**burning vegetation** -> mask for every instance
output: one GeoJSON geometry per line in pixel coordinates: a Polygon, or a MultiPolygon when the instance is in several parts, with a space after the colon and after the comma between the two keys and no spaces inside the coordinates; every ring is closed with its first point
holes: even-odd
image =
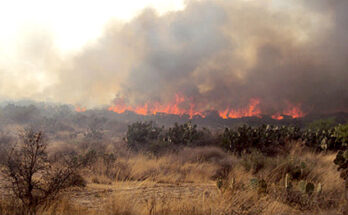
{"type": "MultiPolygon", "coordinates": [[[[155,115],[159,113],[177,115],[188,115],[191,119],[195,116],[199,116],[205,118],[207,112],[212,110],[201,110],[194,108],[197,107],[194,103],[190,102],[190,99],[185,99],[185,97],[176,94],[175,101],[168,104],[161,104],[157,102],[152,104],[150,103],[146,103],[143,105],[134,107],[127,104],[125,99],[119,98],[114,100],[115,104],[109,107],[108,110],[121,114],[127,111],[131,111],[137,114],[142,115],[155,115]]],[[[263,115],[259,106],[261,101],[258,99],[251,99],[247,107],[238,109],[228,108],[221,110],[217,111],[219,115],[222,119],[235,119],[247,117],[259,117],[259,119],[263,115]]],[[[274,114],[271,117],[278,120],[284,119],[284,116],[288,116],[292,118],[299,118],[305,116],[304,112],[300,109],[300,105],[293,106],[295,105],[290,105],[283,112],[274,114]]],[[[76,111],[79,112],[85,111],[86,109],[77,108],[76,111]]]]}

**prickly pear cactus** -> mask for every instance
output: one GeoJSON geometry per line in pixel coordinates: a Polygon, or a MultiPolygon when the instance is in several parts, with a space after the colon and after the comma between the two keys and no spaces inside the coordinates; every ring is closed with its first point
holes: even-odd
{"type": "Polygon", "coordinates": [[[335,164],[338,165],[338,171],[342,172],[341,173],[340,175],[345,181],[345,194],[346,206],[345,206],[343,214],[348,214],[348,149],[344,151],[339,151],[334,161],[335,164]]]}
{"type": "MultiPolygon", "coordinates": [[[[298,187],[302,193],[304,193],[310,196],[314,193],[315,189],[315,185],[313,183],[304,181],[305,180],[302,180],[298,183],[298,187]]],[[[317,186],[317,190],[316,190],[318,193],[321,192],[321,185],[320,182],[317,186]]]]}
{"type": "Polygon", "coordinates": [[[267,193],[267,184],[265,180],[264,179],[260,179],[262,180],[259,180],[257,190],[258,194],[262,194],[267,193]]]}
{"type": "Polygon", "coordinates": [[[218,178],[216,182],[216,184],[219,190],[221,190],[223,187],[223,182],[222,178],[218,178]]]}
{"type": "Polygon", "coordinates": [[[306,188],[307,182],[303,180],[301,180],[298,184],[299,190],[303,193],[307,192],[306,191],[306,188]]]}
{"type": "Polygon", "coordinates": [[[259,180],[257,178],[254,178],[250,179],[250,184],[251,188],[256,189],[259,183],[259,180]]]}
{"type": "Polygon", "coordinates": [[[306,184],[306,186],[305,190],[307,195],[311,196],[313,194],[314,190],[315,187],[313,183],[310,182],[306,184]]]}
{"type": "Polygon", "coordinates": [[[259,194],[262,194],[267,193],[267,184],[265,180],[263,179],[253,178],[250,180],[250,184],[251,188],[257,190],[258,195],[259,194]]]}
{"type": "Polygon", "coordinates": [[[339,151],[334,161],[335,164],[338,165],[338,171],[342,172],[341,173],[341,175],[340,175],[343,179],[348,180],[348,149],[344,151],[339,151]]]}

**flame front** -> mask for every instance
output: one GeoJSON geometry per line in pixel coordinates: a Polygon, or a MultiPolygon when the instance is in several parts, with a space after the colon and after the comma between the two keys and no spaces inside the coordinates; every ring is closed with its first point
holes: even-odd
{"type": "MultiPolygon", "coordinates": [[[[206,117],[205,113],[206,110],[199,109],[192,101],[192,99],[187,98],[176,93],[175,98],[172,102],[166,104],[162,104],[158,102],[150,103],[148,102],[142,105],[136,106],[128,105],[124,98],[119,98],[115,100],[115,104],[108,108],[109,111],[112,111],[120,114],[126,111],[131,111],[136,113],[140,115],[145,115],[161,113],[179,115],[187,115],[191,118],[198,115],[204,118],[206,117]]],[[[222,110],[218,110],[219,116],[224,119],[234,118],[253,117],[257,117],[261,118],[262,111],[260,107],[261,101],[257,98],[251,98],[247,106],[243,108],[227,108],[222,110]]],[[[280,120],[284,119],[284,115],[290,116],[293,118],[299,118],[305,116],[304,112],[301,110],[300,105],[291,105],[289,102],[286,109],[281,112],[276,113],[271,116],[273,119],[280,120]]]]}
{"type": "Polygon", "coordinates": [[[248,107],[240,109],[234,109],[228,108],[222,111],[219,111],[219,113],[220,117],[224,119],[231,118],[254,117],[260,117],[261,111],[259,107],[260,101],[261,100],[257,99],[253,98],[254,99],[250,99],[250,101],[248,107]]]}
{"type": "Polygon", "coordinates": [[[281,113],[277,113],[273,115],[272,116],[273,119],[281,120],[284,119],[284,115],[289,116],[291,116],[293,118],[300,118],[305,116],[305,114],[301,109],[300,105],[294,105],[288,104],[288,108],[281,113]]]}
{"type": "Polygon", "coordinates": [[[118,113],[123,113],[126,111],[132,111],[140,115],[144,115],[161,113],[179,115],[183,115],[187,114],[191,118],[196,115],[200,115],[200,116],[204,117],[204,114],[196,109],[196,106],[185,99],[186,98],[177,94],[175,96],[175,101],[168,104],[162,104],[158,102],[152,103],[154,104],[146,103],[143,105],[138,106],[134,107],[126,104],[125,100],[121,98],[117,99],[114,105],[108,108],[109,111],[112,111],[118,113]],[[189,102],[189,108],[185,108],[182,106],[186,106],[187,102],[188,104],[189,102]]]}
{"type": "MultiPolygon", "coordinates": [[[[176,93],[174,101],[168,104],[162,104],[158,102],[152,103],[154,104],[146,103],[143,105],[134,107],[126,104],[125,100],[121,98],[117,99],[114,105],[108,108],[108,110],[118,113],[123,113],[126,111],[131,111],[136,113],[140,115],[144,115],[161,113],[179,115],[189,115],[191,119],[194,116],[198,115],[204,118],[205,114],[203,110],[198,109],[197,106],[188,99],[176,93]]],[[[225,119],[230,118],[234,118],[251,117],[253,116],[260,117],[261,111],[259,107],[260,100],[255,98],[250,100],[249,104],[246,108],[236,109],[228,108],[224,110],[218,111],[220,117],[225,119]]]]}

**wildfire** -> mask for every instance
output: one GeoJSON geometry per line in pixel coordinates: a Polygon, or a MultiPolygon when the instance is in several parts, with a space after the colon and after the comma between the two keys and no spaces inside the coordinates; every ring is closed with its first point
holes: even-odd
{"type": "Polygon", "coordinates": [[[75,111],[78,112],[85,112],[86,110],[86,108],[82,107],[77,107],[79,106],[75,107],[75,111]]]}
{"type": "Polygon", "coordinates": [[[301,110],[300,105],[291,105],[289,104],[287,109],[282,112],[281,114],[279,113],[277,113],[273,115],[272,116],[273,119],[281,120],[285,118],[284,117],[283,115],[290,116],[293,118],[297,118],[304,117],[305,115],[303,111],[301,110]]]}
{"type": "Polygon", "coordinates": [[[280,120],[284,119],[284,115],[283,117],[280,113],[277,113],[271,116],[273,119],[280,120]]]}
{"type": "MultiPolygon", "coordinates": [[[[177,94],[174,101],[169,104],[161,104],[157,102],[152,104],[146,103],[143,105],[135,107],[126,104],[125,100],[121,98],[116,100],[114,105],[108,108],[108,110],[118,113],[123,113],[126,111],[132,111],[140,115],[154,114],[161,113],[171,114],[178,115],[189,115],[191,119],[194,115],[199,115],[204,118],[205,116],[204,112],[196,108],[196,105],[186,98],[177,94]]],[[[232,118],[250,117],[253,116],[260,117],[261,112],[258,106],[260,103],[260,99],[251,99],[249,105],[245,108],[240,109],[236,109],[228,108],[224,110],[219,112],[220,117],[225,118],[223,119],[232,118]]]]}
{"type": "Polygon", "coordinates": [[[258,106],[260,104],[260,100],[258,99],[251,99],[249,103],[248,107],[240,109],[232,109],[228,108],[223,111],[219,111],[219,114],[221,118],[225,119],[230,118],[234,118],[251,117],[253,116],[260,117],[261,111],[258,106]]]}
{"type": "Polygon", "coordinates": [[[186,98],[177,94],[176,93],[174,102],[167,104],[162,104],[158,102],[156,102],[152,104],[146,103],[143,105],[135,107],[126,104],[124,100],[125,99],[120,98],[116,100],[115,105],[112,106],[107,109],[111,111],[118,113],[122,113],[126,111],[132,111],[140,115],[142,115],[162,113],[178,115],[182,115],[186,114],[190,116],[190,118],[191,118],[196,115],[200,115],[204,118],[204,114],[200,111],[196,110],[195,105],[187,100],[186,98]],[[189,108],[185,108],[185,106],[188,106],[189,108]]]}
{"type": "MultiPolygon", "coordinates": [[[[131,111],[137,114],[141,115],[145,115],[161,113],[177,115],[187,115],[191,118],[198,115],[204,118],[205,114],[204,110],[198,109],[196,105],[192,101],[192,100],[178,94],[176,94],[175,99],[171,102],[167,104],[162,104],[158,102],[150,103],[146,103],[142,105],[138,106],[134,106],[127,104],[124,98],[119,98],[114,101],[114,105],[108,108],[109,111],[112,111],[120,114],[126,111],[131,111]]],[[[248,105],[244,108],[235,109],[231,108],[227,108],[223,110],[218,111],[220,117],[224,119],[232,118],[253,117],[259,117],[260,119],[262,113],[260,107],[261,100],[257,98],[251,98],[248,105]]],[[[292,105],[288,104],[288,108],[281,112],[275,114],[271,116],[274,119],[280,120],[284,118],[284,115],[290,116],[293,118],[297,118],[302,117],[305,115],[302,111],[299,105],[292,105]]],[[[78,112],[85,111],[85,109],[80,109],[81,110],[78,112]]]]}

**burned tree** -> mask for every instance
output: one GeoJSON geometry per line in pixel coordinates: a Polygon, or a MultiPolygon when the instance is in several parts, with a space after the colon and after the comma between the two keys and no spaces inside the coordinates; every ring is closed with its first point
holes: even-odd
{"type": "Polygon", "coordinates": [[[77,173],[77,168],[83,163],[81,159],[69,156],[61,159],[58,164],[57,160],[49,159],[46,152],[47,142],[44,134],[40,131],[36,131],[33,129],[26,129],[20,135],[20,143],[15,145],[13,148],[8,151],[6,160],[2,172],[3,176],[7,182],[9,192],[15,199],[19,200],[21,206],[20,209],[19,214],[28,215],[35,215],[39,209],[48,207],[63,189],[75,185],[83,185],[83,180],[77,173]]]}

